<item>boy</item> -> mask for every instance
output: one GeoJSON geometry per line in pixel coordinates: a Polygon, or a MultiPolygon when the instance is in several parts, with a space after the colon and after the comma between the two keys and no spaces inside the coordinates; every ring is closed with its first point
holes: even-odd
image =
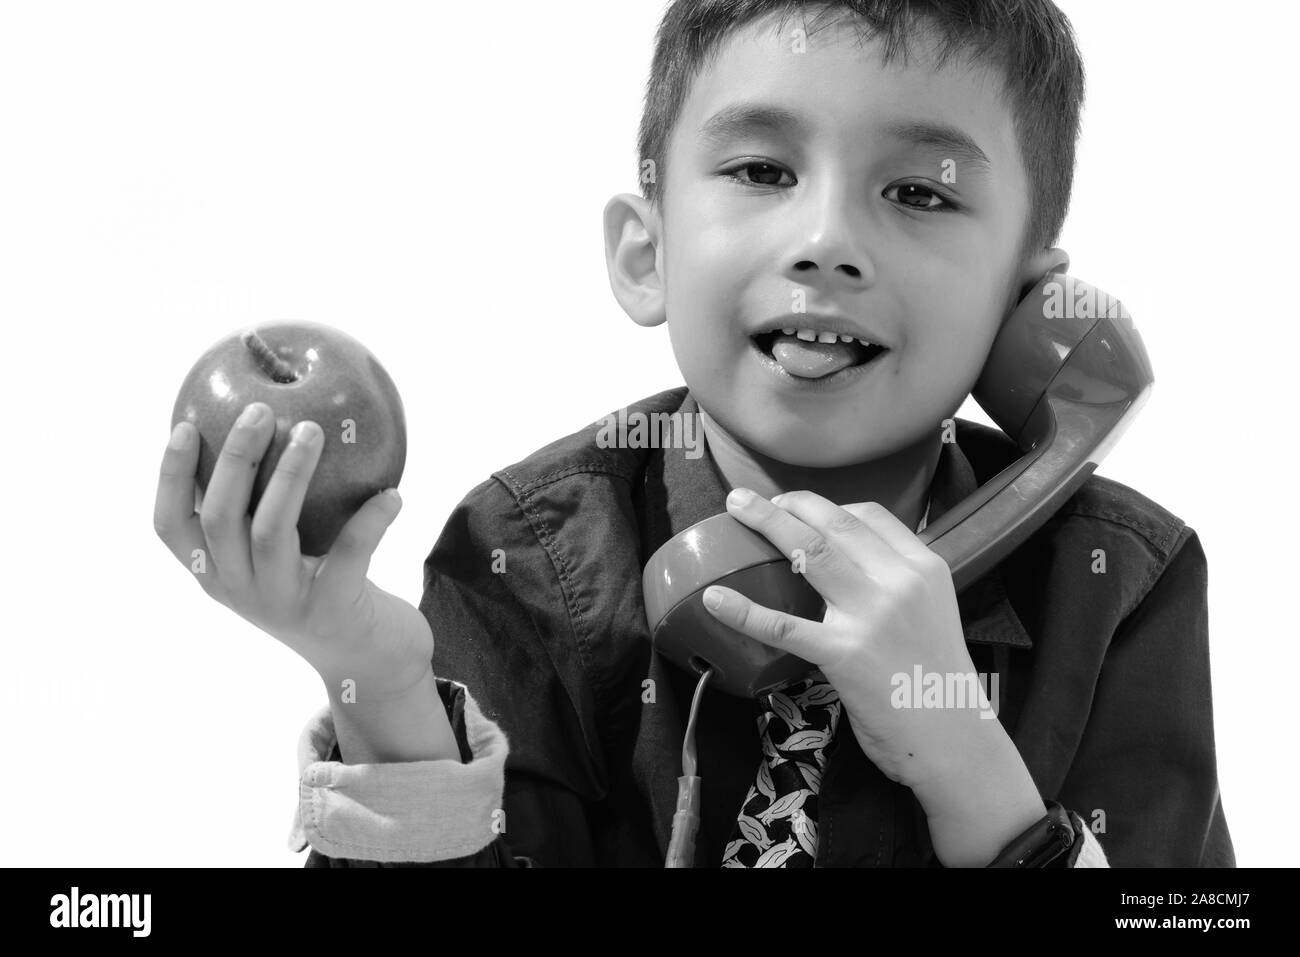
{"type": "Polygon", "coordinates": [[[819,667],[815,680],[766,705],[704,690],[694,725],[704,795],[694,866],[989,866],[1039,854],[1051,821],[1066,821],[1064,852],[1040,858],[1052,866],[1234,864],[1217,785],[1210,702],[1203,553],[1192,529],[1128,487],[1093,476],[1034,537],[957,599],[946,567],[914,535],[1016,457],[1014,445],[997,431],[959,421],[954,444],[942,428],[974,386],[1003,317],[1035,281],[1069,262],[1053,244],[1067,208],[1083,76],[1066,19],[1046,0],[790,3],[767,0],[677,0],[660,26],[640,140],[645,195],[618,195],[605,208],[607,263],[615,297],[638,325],[666,324],[686,384],[629,406],[626,421],[670,412],[702,426],[705,455],[668,440],[648,449],[595,423],[494,474],[459,504],[425,564],[425,590],[418,610],[365,581],[368,558],[396,513],[396,498],[380,494],[355,515],[326,561],[300,557],[294,525],[320,445],[318,427],[305,425],[249,524],[244,518],[253,468],[270,441],[270,416],[252,416],[228,438],[199,514],[193,514],[194,432],[179,425],[164,462],[155,525],[179,558],[206,544],[218,573],[201,579],[204,589],[302,654],[323,677],[331,703],[303,732],[294,849],[312,846],[307,865],[661,866],[669,846],[681,749],[697,679],[654,653],[648,640],[639,575],[654,549],[693,523],[725,509],[790,555],[801,554],[829,610],[821,623],[788,618],[721,588],[710,613],[760,642],[797,653],[819,667]],[[989,675],[1001,701],[993,722],[969,708],[897,708],[889,677],[914,672],[989,675]],[[794,753],[801,730],[820,740],[814,762],[794,753]]]}

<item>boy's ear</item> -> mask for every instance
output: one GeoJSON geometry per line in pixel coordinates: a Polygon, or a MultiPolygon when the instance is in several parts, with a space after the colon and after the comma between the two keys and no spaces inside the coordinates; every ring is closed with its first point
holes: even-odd
{"type": "Polygon", "coordinates": [[[1031,255],[1024,261],[1017,286],[1018,291],[1015,297],[1016,304],[1049,272],[1068,272],[1070,261],[1068,253],[1060,248],[1050,246],[1031,255]]]}
{"type": "Polygon", "coordinates": [[[622,308],[637,324],[648,327],[663,323],[666,318],[663,288],[661,247],[662,225],[658,211],[642,197],[636,194],[627,193],[614,196],[605,206],[603,215],[606,261],[612,291],[622,308]]]}

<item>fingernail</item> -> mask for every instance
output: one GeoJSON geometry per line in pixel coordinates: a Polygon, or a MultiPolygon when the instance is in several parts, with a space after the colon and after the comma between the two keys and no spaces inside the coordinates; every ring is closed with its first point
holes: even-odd
{"type": "Polygon", "coordinates": [[[705,590],[702,600],[706,607],[712,610],[716,610],[721,604],[723,600],[723,594],[718,588],[710,587],[705,590]]]}
{"type": "Polygon", "coordinates": [[[246,427],[256,426],[262,419],[266,407],[260,403],[254,403],[247,406],[237,421],[237,426],[246,427]]]}
{"type": "Polygon", "coordinates": [[[169,441],[169,447],[173,449],[183,449],[189,447],[190,431],[187,422],[183,421],[177,423],[174,428],[169,441]]]}
{"type": "Polygon", "coordinates": [[[747,489],[741,488],[736,488],[730,492],[727,500],[729,504],[738,507],[743,507],[749,504],[753,497],[753,493],[747,489]]]}
{"type": "Polygon", "coordinates": [[[319,427],[313,421],[304,421],[296,424],[291,431],[291,442],[304,445],[314,443],[321,433],[319,427]]]}
{"type": "Polygon", "coordinates": [[[399,507],[402,503],[401,497],[396,488],[391,488],[384,490],[383,494],[391,498],[399,507]]]}

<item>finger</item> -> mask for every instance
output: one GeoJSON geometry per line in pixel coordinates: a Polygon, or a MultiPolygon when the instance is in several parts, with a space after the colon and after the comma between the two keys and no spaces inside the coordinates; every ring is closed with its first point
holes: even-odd
{"type": "Polygon", "coordinates": [[[864,585],[862,569],[843,554],[830,537],[810,527],[792,513],[745,489],[735,489],[727,498],[728,513],[764,536],[790,559],[795,570],[804,575],[828,603],[842,605],[861,597],[864,585]]]}
{"type": "Polygon", "coordinates": [[[884,540],[854,512],[810,491],[792,491],[774,497],[772,504],[787,511],[825,537],[860,570],[868,575],[881,571],[898,562],[899,556],[891,544],[884,540]]]}
{"type": "Polygon", "coordinates": [[[298,587],[302,565],[297,525],[308,488],[323,449],[323,434],[319,425],[311,421],[297,423],[290,434],[290,442],[278,459],[274,471],[260,500],[250,526],[250,550],[256,582],[263,596],[272,598],[290,594],[298,587]]]}
{"type": "Polygon", "coordinates": [[[253,568],[250,552],[247,514],[253,485],[262,460],[274,431],[274,416],[266,403],[254,402],[247,407],[226,437],[206,489],[199,522],[224,585],[235,592],[247,589],[252,583],[253,568]]]}
{"type": "Polygon", "coordinates": [[[317,587],[324,589],[325,594],[336,595],[349,602],[358,595],[365,580],[372,554],[401,508],[401,500],[395,488],[372,496],[345,524],[318,570],[316,577],[317,587]]]}
{"type": "Polygon", "coordinates": [[[735,590],[722,586],[709,586],[702,597],[707,610],[719,621],[731,628],[766,645],[795,655],[818,666],[824,658],[824,649],[820,641],[816,623],[759,605],[735,590]]]}
{"type": "Polygon", "coordinates": [[[184,420],[175,426],[160,467],[159,480],[154,509],[154,528],[159,537],[178,560],[191,571],[208,594],[219,598],[221,592],[218,579],[208,561],[206,542],[194,506],[196,491],[195,476],[199,451],[197,431],[191,423],[184,420]]]}
{"type": "Polygon", "coordinates": [[[936,556],[919,538],[915,532],[909,528],[886,508],[878,502],[846,504],[843,508],[851,513],[877,536],[903,557],[914,561],[919,560],[923,561],[936,556]]]}

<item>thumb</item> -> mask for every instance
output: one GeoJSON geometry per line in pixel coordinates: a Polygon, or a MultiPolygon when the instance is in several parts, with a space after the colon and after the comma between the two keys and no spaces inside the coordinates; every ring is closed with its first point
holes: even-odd
{"type": "Polygon", "coordinates": [[[400,511],[402,504],[398,491],[394,488],[377,494],[365,502],[362,506],[343,526],[318,571],[317,578],[318,587],[325,589],[327,593],[352,593],[349,588],[355,589],[366,577],[371,557],[383,536],[400,511]]]}

